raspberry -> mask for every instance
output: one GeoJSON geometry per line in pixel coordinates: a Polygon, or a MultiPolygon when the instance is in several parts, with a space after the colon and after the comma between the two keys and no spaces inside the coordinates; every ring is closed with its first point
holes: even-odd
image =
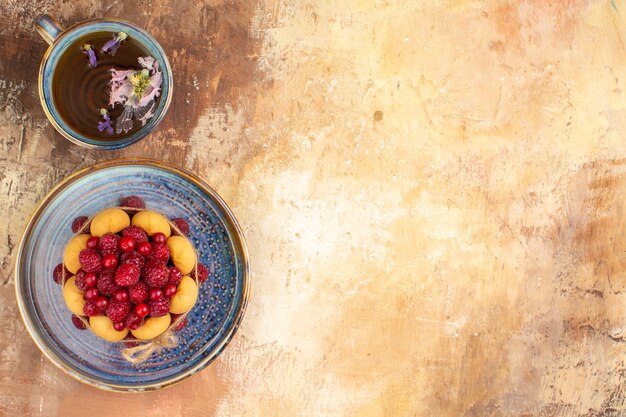
{"type": "Polygon", "coordinates": [[[130,330],[135,330],[140,327],[143,323],[143,319],[133,312],[132,312],[127,316],[126,321],[126,327],[130,330]]]}
{"type": "Polygon", "coordinates": [[[107,296],[113,296],[116,290],[121,289],[115,282],[115,271],[111,269],[105,269],[100,273],[97,285],[97,287],[101,294],[107,296]]]}
{"type": "Polygon", "coordinates": [[[53,271],[53,275],[54,281],[58,284],[64,284],[65,280],[71,276],[71,273],[65,268],[64,264],[60,263],[55,267],[53,271]]]}
{"type": "Polygon", "coordinates": [[[104,255],[111,254],[116,255],[119,250],[119,237],[112,233],[107,233],[101,237],[98,243],[98,248],[101,254],[104,255]]]}
{"type": "Polygon", "coordinates": [[[131,309],[131,306],[129,302],[121,302],[116,300],[112,300],[106,310],[107,315],[114,323],[119,322],[125,321],[125,320],[131,309]]]}
{"type": "Polygon", "coordinates": [[[71,226],[71,229],[73,233],[78,233],[88,221],[88,218],[85,216],[81,216],[74,219],[71,226]]]}
{"type": "MultiPolygon", "coordinates": [[[[83,270],[81,269],[76,273],[75,280],[75,285],[83,292],[85,292],[90,286],[86,284],[88,283],[87,282],[86,278],[88,274],[83,270]]],[[[88,273],[91,274],[93,273],[88,273]]]]}
{"type": "Polygon", "coordinates": [[[120,207],[125,207],[142,209],[145,208],[145,204],[144,200],[140,197],[133,195],[132,195],[120,199],[119,204],[120,207]]]}
{"type": "Polygon", "coordinates": [[[170,256],[170,252],[166,244],[162,243],[154,243],[152,252],[149,256],[149,260],[155,260],[165,264],[169,260],[170,256]]]}
{"type": "Polygon", "coordinates": [[[84,314],[89,317],[95,316],[99,315],[101,311],[97,306],[95,301],[87,301],[84,306],[83,309],[84,314]]]}
{"type": "Polygon", "coordinates": [[[171,284],[177,286],[180,282],[181,281],[183,276],[179,268],[175,267],[176,266],[172,266],[168,268],[169,270],[169,277],[168,284],[171,284]]]}
{"type": "Polygon", "coordinates": [[[208,278],[209,273],[208,269],[205,264],[199,263],[198,263],[196,268],[195,269],[191,271],[190,276],[195,279],[197,279],[199,283],[204,283],[208,278]],[[197,268],[197,272],[196,274],[196,270],[197,268]]]}
{"type": "Polygon", "coordinates": [[[74,315],[73,314],[71,318],[73,325],[79,330],[84,330],[86,329],[86,325],[84,323],[78,316],[74,315]]]}
{"type": "Polygon", "coordinates": [[[102,269],[101,258],[99,254],[95,250],[89,249],[83,249],[79,255],[79,260],[81,265],[84,272],[97,272],[102,269]]]}
{"type": "Polygon", "coordinates": [[[144,230],[139,227],[135,226],[130,226],[122,230],[122,236],[125,237],[130,237],[134,239],[136,244],[143,242],[148,240],[147,235],[144,230]]]}
{"type": "Polygon", "coordinates": [[[142,281],[129,288],[129,294],[131,302],[137,304],[142,302],[146,300],[148,296],[148,288],[146,284],[142,281]]]}
{"type": "Polygon", "coordinates": [[[162,298],[155,301],[151,301],[149,304],[149,315],[152,317],[159,317],[163,316],[169,312],[170,306],[170,302],[169,298],[162,298]]]}
{"type": "Polygon", "coordinates": [[[125,287],[134,285],[139,281],[140,277],[140,269],[136,265],[127,263],[122,265],[116,270],[115,275],[115,282],[117,285],[125,287]]]}
{"type": "Polygon", "coordinates": [[[163,264],[154,262],[150,262],[145,265],[143,270],[144,280],[148,286],[153,287],[160,288],[164,286],[168,282],[169,276],[169,271],[167,267],[163,264]]]}
{"type": "Polygon", "coordinates": [[[142,269],[145,263],[145,260],[143,256],[137,252],[130,252],[128,253],[123,253],[121,256],[120,260],[120,264],[131,264],[135,265],[139,268],[142,269]]]}
{"type": "Polygon", "coordinates": [[[177,218],[172,220],[172,222],[176,227],[183,235],[188,236],[190,232],[190,227],[188,223],[185,219],[181,218],[177,218]]]}

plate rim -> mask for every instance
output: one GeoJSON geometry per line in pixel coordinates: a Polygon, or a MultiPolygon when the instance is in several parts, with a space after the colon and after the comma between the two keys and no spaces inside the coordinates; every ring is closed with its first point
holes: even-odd
{"type": "Polygon", "coordinates": [[[184,381],[195,375],[205,368],[216,359],[230,342],[238,329],[245,314],[250,296],[250,282],[249,259],[247,244],[242,230],[231,209],[216,191],[197,176],[167,162],[148,158],[129,157],[111,159],[92,164],[73,172],[58,183],[42,198],[31,215],[22,233],[16,255],[14,269],[14,282],[16,299],[20,316],[32,340],[46,358],[58,368],[74,379],[91,386],[107,391],[126,393],[132,393],[152,391],[169,387],[184,381]],[[22,254],[26,241],[27,236],[32,232],[32,228],[47,204],[69,184],[91,173],[112,167],[126,165],[144,165],[164,169],[186,178],[211,196],[220,207],[228,219],[233,225],[241,246],[243,265],[243,282],[242,299],[234,321],[226,336],[213,350],[207,357],[195,366],[163,382],[151,384],[129,386],[103,383],[92,379],[70,369],[62,360],[46,350],[46,346],[39,340],[32,327],[32,322],[26,317],[23,295],[20,290],[21,278],[20,269],[22,254]]]}

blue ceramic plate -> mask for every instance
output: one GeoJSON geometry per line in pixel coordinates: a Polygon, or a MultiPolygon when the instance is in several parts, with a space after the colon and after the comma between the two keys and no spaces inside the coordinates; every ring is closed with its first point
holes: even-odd
{"type": "Polygon", "coordinates": [[[247,251],[242,233],[232,213],[215,191],[194,176],[160,162],[142,159],[123,159],[104,162],[84,169],[70,176],[54,188],[39,206],[25,230],[17,256],[15,282],[18,305],[27,329],[44,355],[72,377],[102,389],[118,391],[144,391],[162,388],[187,378],[204,368],[222,351],[234,334],[242,318],[247,302],[249,286],[247,251]],[[71,321],[71,314],[63,300],[61,287],[52,278],[53,267],[61,262],[64,246],[72,235],[71,224],[74,218],[81,215],[90,216],[105,208],[117,205],[119,198],[128,195],[138,195],[144,198],[147,207],[162,212],[169,218],[183,217],[189,222],[191,230],[189,237],[196,247],[201,261],[209,267],[209,280],[201,286],[199,300],[188,315],[189,323],[185,329],[178,333],[180,342],[177,347],[163,350],[140,365],[132,365],[121,356],[119,344],[110,344],[89,332],[76,330],[71,321]]]}

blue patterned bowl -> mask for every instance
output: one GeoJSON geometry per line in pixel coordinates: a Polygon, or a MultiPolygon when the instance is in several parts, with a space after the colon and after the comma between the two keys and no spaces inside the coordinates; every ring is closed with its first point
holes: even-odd
{"type": "Polygon", "coordinates": [[[43,15],[36,21],[36,28],[41,35],[50,45],[41,62],[39,73],[39,90],[40,102],[48,118],[57,131],[69,140],[81,146],[92,148],[111,150],[125,147],[138,141],[150,133],[163,118],[171,102],[173,85],[171,68],[165,53],[157,41],[141,28],[129,22],[119,19],[94,19],[83,21],[65,29],[54,19],[47,15],[43,15]],[[94,32],[124,32],[141,44],[148,54],[156,59],[163,74],[163,79],[161,87],[161,98],[152,118],[140,129],[130,135],[114,140],[95,140],[82,134],[63,120],[53,98],[53,76],[62,55],[77,39],[94,32]]]}
{"type": "Polygon", "coordinates": [[[161,162],[142,159],[124,159],[103,162],[84,169],[70,176],[55,187],[42,202],[27,226],[19,248],[15,270],[15,283],[18,306],[27,329],[45,356],[67,373],[80,381],[106,390],[123,391],[143,391],[159,389],[184,380],[207,366],[224,348],[233,336],[244,314],[249,292],[249,277],[246,245],[241,231],[232,213],[215,191],[194,176],[161,162]],[[199,300],[188,315],[189,323],[179,334],[180,345],[152,355],[149,360],[138,365],[132,365],[123,358],[120,352],[121,346],[104,341],[89,331],[79,331],[71,323],[71,313],[63,301],[62,287],[53,281],[52,272],[55,265],[61,262],[64,246],[72,235],[71,224],[74,218],[81,215],[91,216],[104,208],[117,205],[119,198],[128,195],[138,195],[144,198],[147,207],[162,212],[169,218],[184,217],[189,223],[191,231],[189,236],[199,254],[200,261],[209,267],[209,280],[201,286],[199,300]]]}

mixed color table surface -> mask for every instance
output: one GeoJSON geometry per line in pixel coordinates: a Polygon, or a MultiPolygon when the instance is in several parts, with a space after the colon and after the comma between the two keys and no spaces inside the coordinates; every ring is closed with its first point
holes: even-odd
{"type": "Polygon", "coordinates": [[[0,415],[39,416],[400,416],[587,417],[626,416],[626,1],[380,1],[376,0],[320,1],[22,1],[10,0],[0,3],[0,299],[0,415]],[[29,217],[49,189],[77,169],[115,157],[145,157],[163,160],[199,175],[225,199],[239,221],[248,242],[252,289],[246,317],[231,344],[208,368],[183,383],[161,391],[135,395],[104,392],[72,380],[44,358],[26,332],[15,303],[13,268],[20,237],[29,217]],[[147,29],[169,54],[174,76],[174,96],[167,116],[150,136],[129,148],[110,152],[87,150],[73,145],[56,133],[44,115],[37,95],[37,68],[47,46],[34,29],[34,19],[47,12],[66,26],[91,17],[122,17],[147,29]]]}

